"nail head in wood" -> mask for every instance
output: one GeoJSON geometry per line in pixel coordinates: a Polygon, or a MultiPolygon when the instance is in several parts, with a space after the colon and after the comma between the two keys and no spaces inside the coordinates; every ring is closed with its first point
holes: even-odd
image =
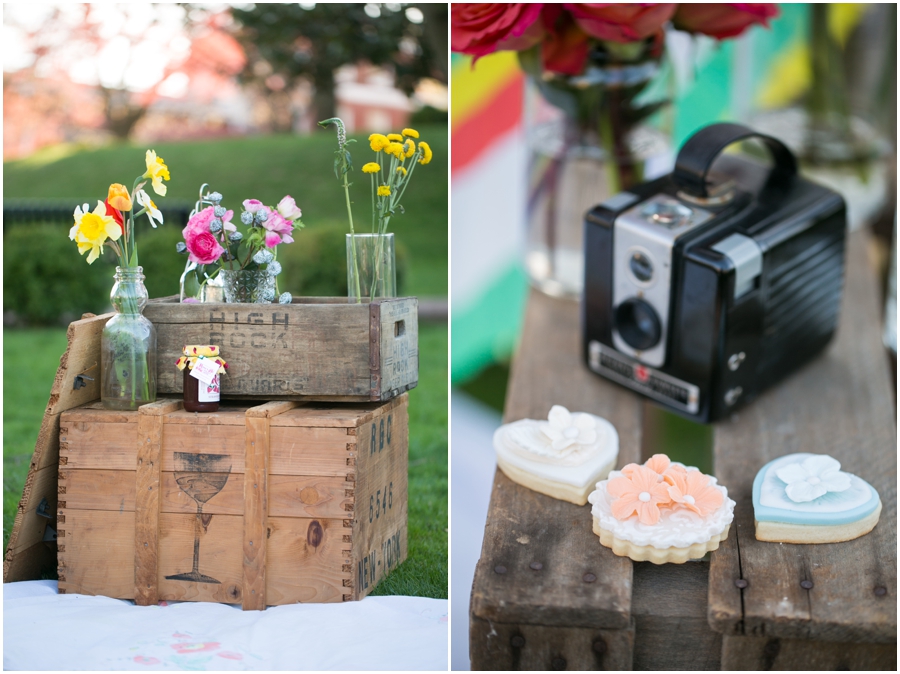
{"type": "Polygon", "coordinates": [[[749,584],[747,580],[742,578],[734,579],[734,585],[739,589],[746,589],[749,584]]]}
{"type": "Polygon", "coordinates": [[[506,573],[507,572],[507,568],[502,565],[498,565],[494,567],[495,574],[496,573],[501,575],[506,573]]]}
{"type": "Polygon", "coordinates": [[[604,654],[607,650],[607,646],[605,642],[602,638],[598,638],[593,642],[592,647],[593,651],[598,654],[604,654]]]}
{"type": "Polygon", "coordinates": [[[515,648],[522,648],[525,644],[525,639],[520,635],[514,635],[510,641],[511,645],[515,648]]]}
{"type": "Polygon", "coordinates": [[[552,661],[552,669],[557,671],[566,669],[567,661],[563,658],[554,658],[552,661]]]}
{"type": "Polygon", "coordinates": [[[529,565],[532,570],[540,571],[543,567],[542,563],[538,562],[533,562],[529,565]]]}
{"type": "Polygon", "coordinates": [[[586,583],[592,583],[596,581],[596,577],[594,574],[590,573],[586,573],[583,577],[583,581],[586,583]]]}
{"type": "Polygon", "coordinates": [[[887,593],[887,588],[883,586],[876,586],[873,591],[875,595],[881,597],[886,595],[887,593]]]}
{"type": "Polygon", "coordinates": [[[804,589],[808,590],[813,589],[814,585],[813,581],[809,580],[804,580],[800,582],[800,586],[804,589]]]}

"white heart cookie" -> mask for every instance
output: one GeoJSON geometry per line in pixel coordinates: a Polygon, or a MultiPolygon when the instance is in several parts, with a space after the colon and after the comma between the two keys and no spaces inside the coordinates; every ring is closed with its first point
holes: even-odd
{"type": "Polygon", "coordinates": [[[864,535],[873,529],[879,518],[882,505],[877,491],[864,480],[854,475],[841,471],[839,462],[828,455],[798,453],[777,458],[761,468],[754,481],[752,497],[756,524],[756,538],[763,541],[801,543],[820,543],[845,541],[864,535]]]}
{"type": "Polygon", "coordinates": [[[612,424],[600,417],[585,413],[571,413],[563,406],[553,406],[547,420],[524,419],[502,426],[495,432],[493,441],[499,467],[512,480],[538,492],[583,506],[596,482],[605,478],[614,467],[618,456],[618,435],[612,424]]]}

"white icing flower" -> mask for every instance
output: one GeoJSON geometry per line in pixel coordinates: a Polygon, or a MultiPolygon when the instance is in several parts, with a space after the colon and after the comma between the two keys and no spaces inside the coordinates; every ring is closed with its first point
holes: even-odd
{"type": "Polygon", "coordinates": [[[593,417],[587,414],[572,414],[563,406],[555,405],[551,408],[548,418],[548,423],[543,425],[541,429],[546,436],[552,441],[552,448],[558,452],[576,444],[587,445],[596,442],[597,438],[596,423],[593,417]]]}
{"type": "Polygon", "coordinates": [[[829,492],[841,492],[847,490],[851,485],[850,475],[840,471],[840,463],[832,457],[825,455],[813,455],[799,463],[791,463],[780,468],[775,472],[779,479],[786,483],[785,493],[793,501],[797,503],[812,501],[829,492]]]}

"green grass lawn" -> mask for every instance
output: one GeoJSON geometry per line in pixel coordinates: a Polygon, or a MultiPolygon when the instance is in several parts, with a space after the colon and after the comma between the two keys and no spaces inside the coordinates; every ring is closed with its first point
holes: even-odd
{"type": "MultiPolygon", "coordinates": [[[[377,587],[374,594],[423,596],[447,599],[448,583],[448,460],[447,364],[448,342],[446,325],[421,324],[419,338],[420,366],[418,387],[410,392],[410,408],[408,559],[377,587]]],[[[3,344],[4,366],[4,410],[3,419],[4,465],[3,515],[4,551],[8,541],[51,385],[62,354],[66,347],[65,329],[5,330],[3,344]]]]}

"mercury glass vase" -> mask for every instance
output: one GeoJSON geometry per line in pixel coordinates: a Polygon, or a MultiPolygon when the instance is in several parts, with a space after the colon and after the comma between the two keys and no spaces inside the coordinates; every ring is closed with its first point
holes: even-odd
{"type": "Polygon", "coordinates": [[[348,298],[351,303],[367,302],[375,299],[396,297],[396,275],[394,237],[393,232],[382,235],[376,234],[346,234],[347,260],[348,298]]]}
{"type": "Polygon", "coordinates": [[[264,271],[231,270],[223,269],[218,273],[222,280],[225,301],[229,303],[266,303],[274,301],[276,292],[275,283],[275,276],[264,271]]]}
{"type": "Polygon", "coordinates": [[[157,392],[156,375],[157,371],[156,360],[157,337],[155,326],[141,314],[148,299],[141,266],[131,268],[117,267],[110,298],[116,313],[105,325],[101,339],[101,400],[104,408],[118,410],[133,410],[142,405],[156,401],[157,392]]]}

